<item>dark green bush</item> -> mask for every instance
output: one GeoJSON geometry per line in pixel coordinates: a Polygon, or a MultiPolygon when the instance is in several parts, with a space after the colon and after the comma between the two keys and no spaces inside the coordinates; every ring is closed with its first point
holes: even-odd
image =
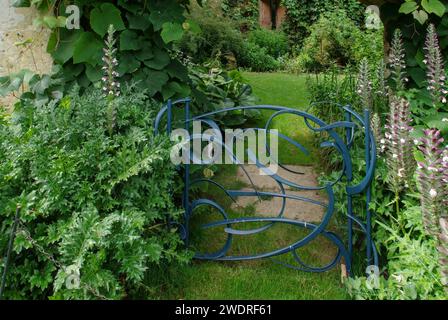
{"type": "Polygon", "coordinates": [[[197,23],[200,28],[200,32],[186,32],[183,37],[177,44],[179,50],[190,57],[196,63],[202,63],[208,60],[213,59],[217,56],[221,59],[223,63],[228,63],[224,56],[234,56],[238,59],[243,50],[244,40],[242,34],[235,27],[234,22],[223,16],[216,16],[216,13],[207,8],[193,8],[191,14],[190,18],[197,23]]]}
{"type": "Polygon", "coordinates": [[[51,102],[39,108],[24,103],[17,105],[13,115],[0,117],[0,172],[0,246],[2,253],[6,246],[16,204],[22,204],[21,222],[14,245],[14,257],[7,279],[6,299],[36,299],[145,298],[151,297],[151,289],[144,284],[147,270],[165,261],[186,261],[187,255],[179,251],[181,242],[175,229],[166,221],[178,219],[179,211],[173,201],[172,191],[175,171],[169,159],[170,142],[167,137],[153,135],[152,123],[159,106],[150,100],[148,94],[132,88],[115,100],[116,106],[115,128],[113,134],[109,134],[107,110],[110,102],[97,90],[90,90],[81,96],[74,92],[58,102],[51,102]],[[69,289],[65,282],[73,271],[79,272],[80,281],[79,289],[69,289]]]}
{"type": "Polygon", "coordinates": [[[282,2],[287,10],[287,18],[284,25],[284,29],[293,45],[301,46],[303,42],[310,34],[310,27],[318,20],[321,15],[335,10],[342,9],[346,11],[349,18],[359,26],[364,20],[365,5],[361,4],[358,0],[283,0],[282,2]]]}
{"type": "Polygon", "coordinates": [[[288,51],[287,39],[283,33],[265,30],[257,30],[249,33],[247,38],[238,30],[234,21],[224,15],[212,5],[205,5],[204,8],[193,6],[189,17],[201,28],[200,32],[187,32],[177,44],[178,50],[190,57],[193,62],[199,64],[203,64],[217,59],[223,65],[230,69],[237,67],[243,67],[255,71],[271,71],[279,68],[279,64],[275,59],[288,51]]]}
{"type": "Polygon", "coordinates": [[[287,36],[282,32],[264,29],[263,28],[250,31],[248,35],[248,40],[253,43],[258,45],[260,47],[265,49],[267,53],[275,58],[278,58],[288,53],[289,48],[287,36]]]}
{"type": "Polygon", "coordinates": [[[262,72],[273,71],[279,68],[280,64],[275,58],[268,54],[267,49],[263,48],[252,42],[245,42],[242,53],[240,57],[239,64],[240,66],[245,67],[253,71],[262,72]]]}
{"type": "MultiPolygon", "coordinates": [[[[193,103],[194,110],[197,114],[214,111],[226,108],[254,105],[256,100],[252,93],[252,89],[250,85],[246,83],[241,74],[238,70],[226,71],[210,62],[202,65],[190,64],[189,69],[190,77],[192,81],[194,94],[193,103]]],[[[260,113],[256,110],[247,110],[243,112],[229,112],[217,115],[215,119],[227,127],[238,126],[243,125],[246,121],[255,119],[260,113]]]]}
{"type": "Polygon", "coordinates": [[[383,53],[383,34],[382,30],[362,30],[350,19],[345,11],[341,10],[337,10],[324,14],[310,29],[310,36],[305,40],[302,48],[299,54],[295,59],[298,63],[293,64],[297,70],[301,72],[318,71],[326,70],[335,64],[339,66],[356,65],[365,57],[373,64],[382,59],[383,53]]]}

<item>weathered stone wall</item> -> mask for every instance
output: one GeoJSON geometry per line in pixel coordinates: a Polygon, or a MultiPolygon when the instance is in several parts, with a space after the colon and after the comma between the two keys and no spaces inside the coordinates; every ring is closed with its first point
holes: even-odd
{"type": "MultiPolygon", "coordinates": [[[[51,70],[52,61],[50,55],[46,53],[46,47],[49,34],[48,30],[38,27],[33,26],[33,20],[37,17],[38,13],[34,9],[28,8],[13,8],[11,5],[12,0],[0,0],[0,75],[4,75],[18,71],[22,69],[28,69],[40,74],[47,73],[51,70]],[[29,42],[28,44],[20,45],[20,43],[29,42]]],[[[10,104],[13,100],[12,96],[7,98],[0,98],[0,104],[10,104]]]]}

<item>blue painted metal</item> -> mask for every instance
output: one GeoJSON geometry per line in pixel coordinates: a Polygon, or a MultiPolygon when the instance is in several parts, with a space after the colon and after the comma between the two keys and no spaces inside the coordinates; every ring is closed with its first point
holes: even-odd
{"type": "MultiPolygon", "coordinates": [[[[246,150],[249,156],[260,169],[277,182],[280,188],[280,193],[258,191],[247,171],[234,153],[221,143],[222,147],[231,155],[235,163],[241,167],[251,183],[253,190],[228,190],[216,181],[204,178],[191,181],[190,164],[181,165],[184,184],[182,203],[184,209],[183,220],[180,224],[180,232],[186,244],[190,244],[190,220],[196,209],[203,206],[215,209],[223,218],[212,223],[202,224],[201,229],[218,229],[225,233],[225,241],[222,248],[210,253],[196,253],[195,258],[203,260],[236,261],[269,258],[276,262],[291,268],[312,272],[325,272],[337,265],[343,257],[349,274],[350,274],[353,254],[353,223],[357,224],[366,236],[366,260],[369,265],[378,265],[378,254],[371,235],[371,213],[369,209],[371,198],[371,188],[376,162],[376,147],[373,134],[370,128],[370,112],[365,109],[362,116],[352,110],[350,106],[330,102],[345,113],[345,120],[329,124],[307,112],[279,106],[264,105],[227,108],[199,115],[191,116],[190,102],[189,98],[169,102],[160,111],[156,118],[154,127],[157,134],[164,125],[168,134],[172,131],[174,108],[184,108],[184,128],[190,132],[189,141],[193,143],[197,140],[214,138],[208,134],[191,134],[191,123],[199,120],[213,129],[222,131],[212,117],[229,112],[251,110],[268,110],[273,112],[263,128],[250,128],[271,133],[270,128],[274,119],[281,115],[293,115],[303,119],[308,129],[315,133],[326,133],[329,139],[321,144],[321,148],[333,148],[342,156],[343,168],[337,178],[323,186],[303,186],[273,173],[259,162],[253,150],[246,150]],[[241,217],[236,219],[230,218],[222,206],[210,199],[192,199],[190,189],[200,183],[208,183],[221,189],[232,201],[241,196],[251,196],[260,198],[264,196],[282,198],[282,204],[276,217],[241,217]],[[247,236],[262,233],[276,224],[285,224],[307,229],[310,233],[287,246],[263,253],[248,255],[230,255],[233,236],[247,236]],[[323,236],[336,246],[337,252],[333,260],[324,266],[311,266],[302,261],[297,251],[318,237],[323,236]],[[286,199],[309,203],[327,209],[321,222],[317,224],[284,218],[286,199]],[[345,190],[347,228],[346,241],[326,228],[335,213],[335,197],[333,189],[342,186],[345,190]],[[358,184],[353,185],[353,178],[351,153],[356,134],[363,134],[365,147],[365,175],[358,184]],[[311,199],[286,193],[285,186],[298,190],[324,190],[328,197],[328,204],[311,199]],[[353,198],[356,194],[366,196],[365,213],[362,218],[353,213],[353,198]],[[277,257],[291,252],[296,265],[279,261],[277,257]],[[254,223],[264,224],[250,229],[246,228],[254,223]],[[338,134],[338,129],[345,133],[343,138],[338,134]],[[166,118],[166,124],[162,124],[164,118],[166,118]],[[238,227],[246,225],[244,229],[238,227]]],[[[286,141],[305,154],[310,153],[303,145],[291,138],[279,133],[279,138],[286,141]]],[[[279,166],[288,171],[299,175],[304,173],[295,171],[278,162],[279,166]]],[[[190,150],[189,157],[193,160],[194,155],[190,150]]],[[[312,104],[311,108],[320,104],[312,104]]]]}

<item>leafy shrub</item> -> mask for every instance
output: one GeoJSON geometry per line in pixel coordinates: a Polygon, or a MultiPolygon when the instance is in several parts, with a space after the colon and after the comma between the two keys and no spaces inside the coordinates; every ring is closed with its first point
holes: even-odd
{"type": "Polygon", "coordinates": [[[261,47],[254,43],[250,42],[245,42],[243,49],[243,53],[239,60],[240,66],[248,68],[253,71],[264,72],[268,71],[272,71],[278,69],[280,64],[275,58],[268,54],[267,50],[261,47]]]}
{"type": "Polygon", "coordinates": [[[302,73],[307,72],[306,66],[312,65],[312,58],[305,52],[301,52],[300,54],[294,57],[288,57],[285,62],[284,65],[284,70],[285,70],[289,73],[298,74],[302,73]]]}
{"type": "Polygon", "coordinates": [[[236,22],[239,26],[240,31],[245,32],[254,29],[258,27],[259,9],[259,0],[222,0],[221,3],[221,7],[224,15],[230,18],[236,22]]]}
{"type": "MultiPolygon", "coordinates": [[[[213,66],[213,63],[207,63],[203,65],[198,65],[189,63],[189,71],[193,84],[194,96],[193,105],[198,113],[212,112],[217,110],[239,106],[247,106],[255,104],[255,98],[252,93],[252,89],[250,85],[246,83],[240,72],[236,69],[228,72],[217,66],[213,66]]],[[[216,117],[218,121],[228,127],[241,125],[247,121],[258,117],[259,113],[257,110],[247,110],[239,113],[239,111],[221,114],[216,117]]]]}
{"type": "Polygon", "coordinates": [[[275,58],[278,58],[288,53],[289,48],[288,44],[288,40],[286,36],[283,32],[274,31],[261,28],[252,31],[248,33],[248,40],[253,43],[266,50],[266,53],[275,58]]]}
{"type": "Polygon", "coordinates": [[[197,64],[203,64],[217,59],[223,65],[230,69],[232,69],[238,66],[250,69],[254,71],[271,71],[276,69],[280,66],[276,59],[287,52],[288,48],[287,40],[284,34],[278,32],[265,30],[257,30],[250,32],[247,38],[235,27],[235,23],[230,18],[223,16],[221,12],[217,11],[213,4],[202,7],[193,6],[190,15],[191,20],[195,22],[200,28],[201,32],[187,32],[177,44],[178,50],[190,57],[191,61],[197,64]]]}
{"type": "MultiPolygon", "coordinates": [[[[426,11],[439,1],[431,1],[430,5],[427,0],[424,7],[420,6],[424,1],[408,2],[395,3],[385,3],[382,7],[383,19],[387,24],[386,37],[387,35],[387,41],[391,42],[395,30],[400,29],[402,33],[406,58],[407,71],[409,79],[409,86],[412,87],[422,88],[426,87],[426,82],[425,71],[426,67],[423,62],[425,54],[424,50],[426,37],[427,34],[426,29],[429,23],[434,24],[441,41],[442,53],[445,60],[448,61],[448,48],[446,40],[446,35],[448,31],[448,14],[445,8],[445,14],[437,10],[428,15],[426,11]],[[400,9],[401,5],[412,8],[404,14],[400,9]],[[426,15],[427,20],[423,23],[418,22],[416,18],[420,19],[426,15]],[[439,17],[435,12],[442,13],[439,17]],[[413,11],[418,8],[419,13],[413,11]]],[[[446,6],[446,1],[440,1],[445,3],[446,6]]]]}
{"type": "Polygon", "coordinates": [[[174,169],[169,159],[170,143],[166,137],[153,135],[152,123],[159,106],[150,100],[147,92],[131,87],[115,100],[116,110],[114,133],[109,133],[107,111],[109,102],[98,89],[92,90],[81,96],[75,91],[58,102],[51,102],[38,108],[26,103],[18,104],[12,116],[0,117],[0,246],[3,250],[6,246],[16,203],[22,204],[21,222],[14,245],[15,256],[7,278],[6,297],[12,299],[35,299],[52,298],[75,299],[141,297],[147,298],[152,292],[145,285],[146,270],[166,261],[186,261],[187,255],[179,251],[180,239],[168,221],[176,221],[179,213],[172,196],[174,169]],[[65,283],[72,271],[80,275],[79,289],[69,289],[65,283]]]}
{"type": "MultiPolygon", "coordinates": [[[[364,60],[360,69],[360,76],[357,82],[358,93],[359,97],[354,96],[352,103],[356,105],[357,101],[366,101],[368,97],[381,100],[384,105],[389,99],[389,109],[376,105],[374,101],[369,104],[379,110],[380,122],[385,123],[383,114],[389,114],[389,123],[376,133],[379,152],[372,192],[372,202],[369,207],[375,217],[373,224],[373,234],[380,257],[380,276],[364,277],[364,269],[358,269],[358,277],[347,279],[346,284],[350,295],[357,299],[447,299],[446,286],[446,222],[443,218],[446,214],[446,179],[448,172],[447,149],[442,138],[443,130],[430,129],[420,133],[424,125],[434,127],[441,125],[440,118],[444,117],[444,98],[446,99],[445,83],[439,83],[436,90],[434,74],[438,74],[437,79],[444,81],[442,56],[433,27],[429,26],[425,54],[428,89],[406,91],[407,79],[409,71],[401,40],[397,39],[392,47],[390,66],[392,70],[390,81],[394,88],[401,88],[397,93],[384,85],[384,75],[380,76],[380,71],[385,69],[381,63],[376,74],[378,79],[373,79],[364,60]],[[427,115],[427,111],[433,114],[433,120],[419,119],[422,114],[427,115]],[[388,91],[390,95],[382,100],[380,94],[388,91]],[[416,106],[425,106],[425,112],[416,110],[416,106]],[[406,97],[410,102],[403,99],[397,100],[396,95],[406,97]],[[420,195],[411,191],[417,189],[420,195]],[[412,116],[411,111],[419,111],[412,116]],[[417,166],[417,176],[413,174],[417,166]]],[[[363,174],[363,159],[355,158],[353,164],[355,181],[359,181],[363,174]]],[[[313,96],[324,94],[331,85],[322,86],[311,92],[313,96]]],[[[367,206],[362,198],[354,200],[354,207],[361,208],[367,206]]],[[[354,141],[353,154],[359,154],[362,143],[354,141]]],[[[343,213],[346,209],[342,203],[337,206],[343,213]]],[[[361,236],[354,245],[360,245],[364,240],[361,236]]],[[[361,211],[358,216],[365,218],[361,211]]],[[[330,159],[335,157],[329,154],[330,159]]],[[[400,33],[395,33],[398,38],[400,33]]]]}
{"type": "Polygon", "coordinates": [[[298,69],[302,71],[319,71],[327,69],[334,64],[341,66],[352,65],[357,65],[363,58],[367,58],[370,62],[375,63],[381,59],[383,55],[383,48],[382,31],[361,31],[347,15],[344,11],[339,10],[324,14],[310,29],[310,35],[304,42],[303,47],[297,58],[298,69]]]}
{"type": "Polygon", "coordinates": [[[167,94],[182,96],[188,93],[188,87],[185,82],[185,76],[186,70],[175,60],[171,59],[169,52],[172,42],[182,37],[185,8],[189,1],[165,0],[155,0],[149,2],[145,0],[126,1],[118,0],[109,1],[97,0],[91,1],[77,0],[69,2],[54,0],[37,0],[33,1],[14,1],[17,6],[34,6],[41,11],[41,16],[36,22],[44,25],[52,30],[47,47],[56,64],[61,65],[64,78],[69,85],[75,83],[82,87],[87,87],[99,80],[102,76],[101,64],[103,40],[109,25],[113,25],[118,34],[117,58],[121,62],[119,72],[123,80],[128,81],[132,79],[143,89],[147,88],[153,96],[166,98],[167,94]],[[70,30],[66,28],[64,23],[60,24],[59,21],[64,21],[64,17],[57,16],[66,12],[66,8],[69,4],[78,6],[82,13],[79,29],[70,30]]]}
{"type": "Polygon", "coordinates": [[[227,63],[225,56],[230,55],[235,56],[238,61],[241,52],[243,52],[244,40],[242,34],[235,27],[233,21],[217,13],[206,6],[202,8],[193,5],[190,15],[190,19],[194,21],[200,27],[200,32],[187,32],[177,44],[179,50],[190,57],[196,63],[203,63],[218,56],[224,64],[227,63]]]}
{"type": "Polygon", "coordinates": [[[360,3],[356,0],[283,0],[282,2],[287,10],[287,18],[284,25],[284,29],[290,39],[291,43],[301,47],[303,41],[310,35],[310,26],[317,22],[321,15],[336,10],[341,9],[347,12],[347,16],[357,25],[361,25],[364,20],[364,11],[365,6],[360,3]]]}

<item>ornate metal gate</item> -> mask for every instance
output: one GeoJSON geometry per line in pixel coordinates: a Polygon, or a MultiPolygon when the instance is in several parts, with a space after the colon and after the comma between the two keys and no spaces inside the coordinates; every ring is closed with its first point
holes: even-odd
{"type": "MultiPolygon", "coordinates": [[[[358,225],[366,237],[366,265],[378,265],[378,256],[371,234],[371,213],[369,209],[371,198],[371,186],[376,160],[376,147],[373,134],[370,128],[370,115],[368,110],[364,110],[363,116],[357,113],[348,105],[332,104],[341,109],[345,116],[344,120],[329,124],[306,112],[285,107],[268,105],[248,106],[229,108],[198,115],[191,115],[190,99],[182,99],[174,102],[170,101],[161,109],[155,120],[155,133],[162,132],[162,126],[166,126],[166,133],[171,134],[175,115],[183,109],[183,128],[191,132],[192,121],[199,121],[216,130],[221,130],[214,117],[233,112],[245,112],[251,110],[259,110],[272,113],[264,128],[251,128],[268,132],[273,120],[280,115],[291,115],[301,118],[311,132],[324,134],[328,139],[319,146],[323,148],[334,148],[341,156],[343,167],[337,179],[322,186],[304,186],[268,171],[260,162],[256,161],[257,168],[264,171],[278,183],[281,192],[261,192],[253,185],[253,191],[241,190],[228,190],[217,182],[209,178],[191,179],[190,164],[183,164],[178,167],[184,182],[182,203],[184,208],[183,221],[180,226],[181,235],[188,246],[191,232],[190,221],[193,213],[197,208],[206,206],[218,211],[223,219],[202,225],[202,229],[209,229],[221,227],[226,237],[222,248],[212,253],[196,253],[195,258],[205,260],[232,261],[272,258],[290,253],[297,266],[286,262],[287,267],[313,272],[324,272],[334,267],[344,258],[348,274],[350,274],[353,254],[353,238],[354,224],[358,225]],[[282,198],[282,205],[276,217],[250,217],[230,218],[223,207],[211,199],[192,199],[190,188],[200,182],[210,183],[223,190],[232,200],[241,196],[259,197],[264,196],[282,198]],[[290,245],[263,253],[250,255],[230,255],[233,235],[246,236],[264,232],[276,224],[286,224],[309,230],[307,234],[290,245]],[[337,249],[335,257],[326,266],[310,266],[301,259],[297,251],[318,237],[323,236],[334,244],[337,249]],[[287,199],[311,203],[325,208],[325,214],[319,224],[284,218],[285,203],[287,199]],[[364,140],[365,174],[361,181],[354,185],[351,151],[355,137],[362,135],[364,140]],[[328,204],[304,197],[288,194],[285,187],[297,190],[321,190],[327,194],[328,204]],[[346,222],[346,230],[344,239],[327,228],[334,214],[344,215],[346,222]],[[344,201],[347,213],[335,212],[335,188],[343,188],[345,192],[344,201]],[[365,196],[366,207],[357,210],[365,211],[361,214],[354,214],[353,200],[354,196],[365,196]],[[240,226],[261,222],[263,226],[250,229],[240,226]]],[[[299,142],[279,133],[277,137],[288,142],[303,152],[308,152],[299,142]]],[[[279,163],[280,167],[292,173],[300,174],[279,163]]],[[[201,136],[191,135],[189,139],[200,139],[201,136]]],[[[243,165],[235,158],[238,165],[243,165]]]]}

